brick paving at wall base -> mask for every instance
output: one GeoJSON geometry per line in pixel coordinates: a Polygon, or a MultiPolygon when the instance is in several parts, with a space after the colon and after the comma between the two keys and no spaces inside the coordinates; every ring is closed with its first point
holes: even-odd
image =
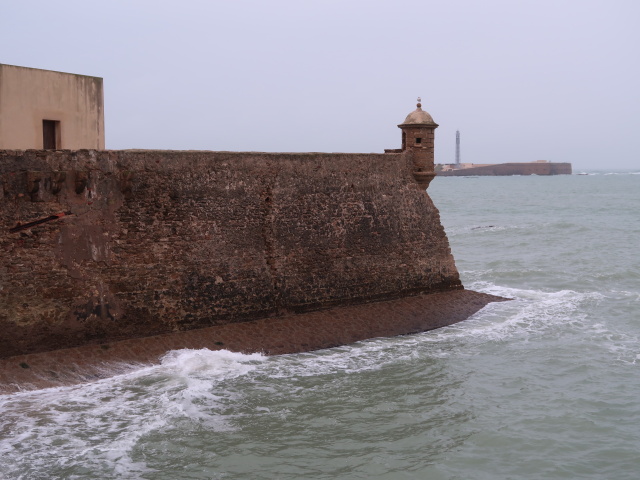
{"type": "Polygon", "coordinates": [[[302,314],[264,319],[110,343],[90,345],[67,349],[0,359],[0,393],[6,393],[89,382],[130,371],[136,365],[156,365],[162,356],[170,350],[187,348],[194,349],[227,350],[244,353],[258,352],[270,355],[305,352],[348,344],[371,338],[394,336],[421,332],[450,325],[466,319],[490,303],[507,300],[501,297],[465,290],[457,290],[352,306],[342,307],[302,314]]]}

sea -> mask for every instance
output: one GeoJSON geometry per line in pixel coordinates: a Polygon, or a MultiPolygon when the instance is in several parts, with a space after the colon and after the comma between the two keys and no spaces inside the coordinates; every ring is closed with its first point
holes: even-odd
{"type": "Polygon", "coordinates": [[[463,323],[422,334],[376,339],[322,351],[272,357],[206,350],[170,351],[158,366],[133,366],[124,374],[87,384],[0,396],[0,479],[483,479],[640,479],[640,170],[628,171],[585,171],[589,175],[435,178],[428,190],[439,209],[465,287],[510,298],[509,302],[491,304],[463,323]]]}

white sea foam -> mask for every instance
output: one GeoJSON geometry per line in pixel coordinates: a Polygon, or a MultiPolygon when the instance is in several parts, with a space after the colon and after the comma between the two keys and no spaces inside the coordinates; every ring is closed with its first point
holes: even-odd
{"type": "Polygon", "coordinates": [[[412,361],[418,358],[439,357],[454,354],[461,341],[466,343],[501,342],[515,336],[542,335],[552,332],[557,325],[585,325],[585,314],[580,310],[586,304],[600,301],[604,298],[600,293],[583,293],[567,290],[552,292],[512,288],[479,281],[470,285],[470,289],[514,299],[512,301],[490,304],[465,322],[421,334],[396,337],[371,339],[354,344],[320,351],[276,357],[258,357],[249,362],[253,364],[253,371],[271,378],[298,378],[342,374],[352,374],[381,369],[388,365],[412,361]]]}
{"type": "Polygon", "coordinates": [[[453,355],[462,343],[500,342],[514,336],[525,336],[535,333],[539,334],[550,328],[553,324],[579,321],[576,311],[581,302],[599,299],[599,294],[582,294],[570,291],[546,292],[510,288],[478,282],[471,288],[492,294],[515,299],[509,302],[492,303],[466,321],[447,327],[415,335],[373,339],[346,346],[315,352],[284,356],[266,363],[260,367],[261,371],[274,378],[287,378],[356,373],[380,369],[389,365],[433,357],[453,355]]]}
{"type": "Polygon", "coordinates": [[[601,312],[611,311],[612,302],[622,302],[626,307],[640,300],[640,292],[616,290],[597,292],[579,292],[568,290],[550,292],[502,287],[485,282],[476,282],[469,287],[482,292],[514,299],[516,301],[493,305],[505,308],[498,313],[490,306],[477,314],[473,322],[478,328],[467,328],[468,325],[460,324],[452,328],[462,327],[464,333],[473,335],[475,339],[484,335],[497,340],[504,339],[512,335],[534,335],[567,336],[573,332],[579,335],[582,342],[593,345],[594,350],[601,349],[615,356],[616,360],[623,363],[636,363],[637,359],[636,353],[640,348],[640,337],[627,331],[621,326],[609,321],[607,316],[603,317],[601,312]],[[600,305],[609,305],[606,309],[601,309],[600,305]]]}
{"type": "Polygon", "coordinates": [[[161,370],[172,375],[177,378],[190,379],[198,378],[206,381],[234,378],[251,372],[256,366],[265,361],[267,357],[257,353],[248,355],[226,350],[218,350],[212,351],[206,348],[198,350],[186,349],[171,351],[162,357],[159,366],[154,370],[161,370]]]}
{"type": "Polygon", "coordinates": [[[222,412],[229,403],[237,400],[237,392],[223,386],[226,382],[247,374],[265,361],[266,357],[258,354],[248,355],[226,351],[203,350],[175,350],[164,356],[160,365],[145,367],[131,373],[89,384],[8,395],[0,398],[0,408],[3,412],[0,424],[0,471],[10,472],[19,467],[9,460],[29,456],[31,470],[44,471],[51,467],[52,457],[57,458],[55,468],[63,469],[81,463],[85,468],[111,471],[122,478],[135,478],[134,474],[146,471],[145,464],[131,460],[131,453],[145,436],[171,428],[176,422],[187,421],[198,427],[216,431],[227,431],[233,428],[222,412]]]}

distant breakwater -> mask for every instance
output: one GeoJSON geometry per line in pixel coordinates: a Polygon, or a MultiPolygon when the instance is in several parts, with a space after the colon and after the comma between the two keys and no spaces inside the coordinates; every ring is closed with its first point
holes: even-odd
{"type": "Polygon", "coordinates": [[[527,163],[509,163],[473,166],[464,168],[441,171],[436,172],[438,176],[501,176],[524,175],[559,175],[572,174],[572,163],[536,162],[529,162],[527,163]]]}

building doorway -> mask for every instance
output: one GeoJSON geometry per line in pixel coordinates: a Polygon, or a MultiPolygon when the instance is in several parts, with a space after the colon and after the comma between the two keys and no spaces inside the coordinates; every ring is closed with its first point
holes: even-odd
{"type": "Polygon", "coordinates": [[[61,149],[60,140],[60,122],[53,120],[43,120],[43,149],[61,149]]]}

